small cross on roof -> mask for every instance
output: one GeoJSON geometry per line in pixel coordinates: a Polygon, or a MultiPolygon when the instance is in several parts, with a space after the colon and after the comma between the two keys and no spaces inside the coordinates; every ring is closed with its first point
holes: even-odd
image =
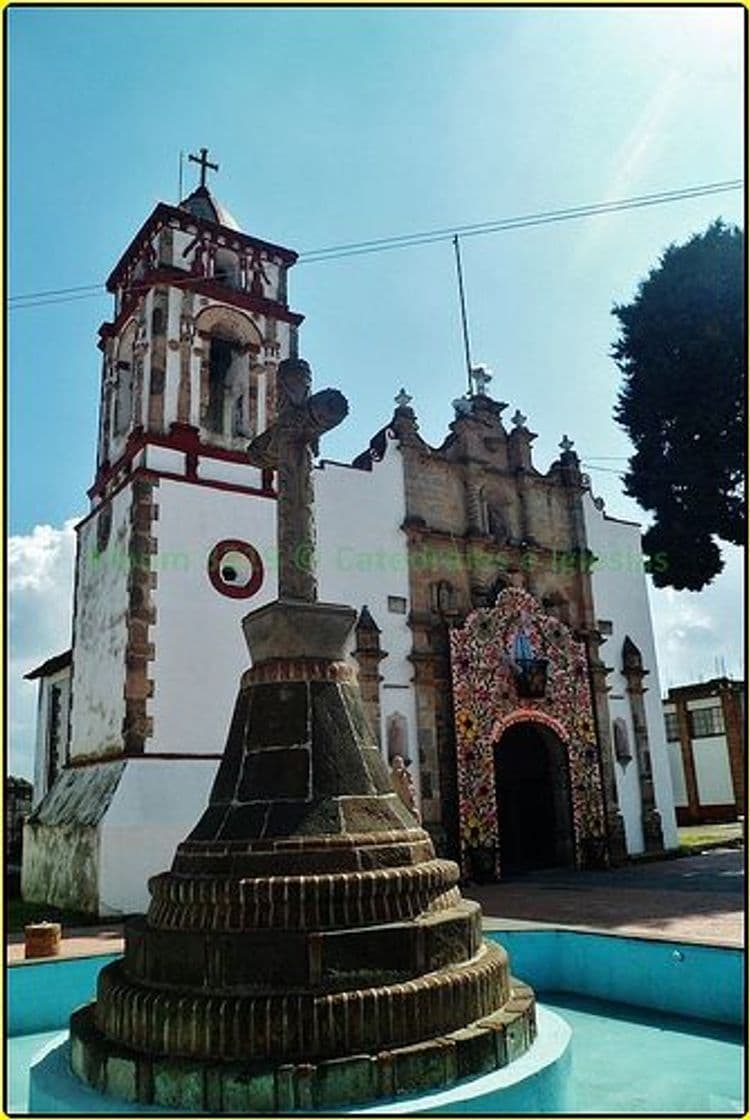
{"type": "Polygon", "coordinates": [[[492,374],[487,366],[481,364],[471,369],[471,379],[474,385],[475,395],[480,396],[486,395],[486,386],[492,379],[492,374]]]}
{"type": "Polygon", "coordinates": [[[219,170],[219,164],[208,161],[208,149],[204,147],[199,149],[200,155],[189,154],[188,159],[192,162],[198,163],[201,168],[201,176],[200,187],[206,187],[206,177],[207,169],[211,169],[217,171],[219,170]]]}
{"type": "Polygon", "coordinates": [[[566,453],[571,451],[574,446],[574,441],[570,439],[565,433],[559,445],[559,446],[562,451],[566,453]]]}

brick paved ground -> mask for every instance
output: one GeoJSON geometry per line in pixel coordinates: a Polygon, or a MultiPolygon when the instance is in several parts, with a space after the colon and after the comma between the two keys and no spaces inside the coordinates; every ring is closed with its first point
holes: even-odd
{"type": "MultiPolygon", "coordinates": [[[[519,928],[528,927],[575,928],[701,943],[738,946],[743,944],[744,899],[744,851],[715,850],[696,856],[627,866],[613,871],[592,872],[548,871],[501,883],[465,887],[464,894],[481,902],[487,928],[519,928]]],[[[122,949],[122,926],[115,923],[96,927],[63,931],[62,956],[71,957],[116,952],[122,949]]],[[[8,963],[23,961],[23,934],[14,934],[8,940],[8,963]]]]}
{"type": "Polygon", "coordinates": [[[488,928],[535,926],[576,928],[680,941],[739,946],[743,944],[744,918],[744,851],[713,850],[696,856],[626,866],[618,870],[595,872],[548,871],[501,883],[467,887],[463,892],[481,903],[488,928]]]}

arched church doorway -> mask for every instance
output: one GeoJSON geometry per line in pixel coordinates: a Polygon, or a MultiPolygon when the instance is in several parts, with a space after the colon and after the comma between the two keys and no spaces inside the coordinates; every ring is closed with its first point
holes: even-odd
{"type": "Polygon", "coordinates": [[[512,725],[504,732],[494,749],[495,780],[501,873],[503,877],[539,869],[574,865],[575,852],[567,750],[553,730],[536,722],[520,722],[512,725]]]}

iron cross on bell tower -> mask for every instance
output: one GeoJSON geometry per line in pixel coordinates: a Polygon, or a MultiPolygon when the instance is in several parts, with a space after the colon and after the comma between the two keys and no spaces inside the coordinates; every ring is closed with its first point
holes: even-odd
{"type": "Polygon", "coordinates": [[[213,163],[208,160],[208,150],[205,146],[199,149],[200,155],[189,154],[188,159],[192,162],[198,163],[201,168],[201,176],[200,187],[206,188],[206,178],[207,170],[210,169],[218,172],[219,166],[217,163],[213,163]]]}

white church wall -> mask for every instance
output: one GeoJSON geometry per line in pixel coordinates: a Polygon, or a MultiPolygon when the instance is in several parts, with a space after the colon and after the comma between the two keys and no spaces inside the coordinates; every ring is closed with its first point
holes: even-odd
{"type": "Polygon", "coordinates": [[[189,247],[193,242],[195,238],[194,233],[185,232],[177,229],[173,229],[173,247],[172,264],[177,267],[189,272],[190,266],[189,258],[185,254],[189,247]]]}
{"type": "Polygon", "coordinates": [[[162,478],[158,491],[159,516],[152,529],[159,543],[154,565],[158,583],[151,596],[156,607],[156,622],[149,633],[156,649],[153,666],[154,694],[148,709],[153,718],[153,736],[147,742],[147,752],[222,753],[241,672],[250,664],[241,628],[241,618],[276,597],[275,534],[275,500],[162,478]],[[241,539],[255,547],[264,566],[264,583],[252,598],[229,598],[217,591],[208,578],[208,557],[214,546],[224,539],[241,539]],[[169,565],[158,558],[170,557],[169,565]]]}
{"type": "Polygon", "coordinates": [[[185,453],[174,449],[150,444],[144,450],[143,465],[152,470],[183,474],[185,473],[185,453]]]}
{"type": "Polygon", "coordinates": [[[103,512],[95,514],[79,526],[76,575],[70,757],[74,760],[121,752],[123,743],[122,730],[125,713],[124,682],[128,602],[128,559],[131,531],[130,522],[131,488],[127,485],[111,499],[112,521],[106,548],[100,553],[97,544],[97,523],[103,512]]]}
{"type": "MultiPolygon", "coordinates": [[[[612,632],[601,648],[602,660],[614,669],[607,679],[613,694],[624,696],[627,707],[626,682],[621,670],[623,642],[628,635],[641,652],[644,666],[649,673],[644,682],[647,690],[644,696],[656,805],[660,814],[665,848],[676,847],[678,842],[673,791],[664,725],[659,674],[640,541],[640,526],[610,518],[597,508],[590,493],[585,493],[583,504],[588,547],[599,558],[593,572],[592,583],[596,618],[612,622],[612,632]]],[[[640,830],[641,808],[637,788],[631,780],[623,780],[622,767],[615,763],[621,805],[627,836],[635,836],[640,830]]],[[[636,759],[625,769],[635,771],[636,759]]],[[[632,723],[628,717],[629,732],[632,737],[632,723]]],[[[624,715],[624,710],[619,709],[612,714],[624,715]]]]}
{"type": "Polygon", "coordinates": [[[198,464],[197,477],[205,480],[226,482],[251,488],[258,489],[262,488],[262,471],[248,463],[235,462],[227,460],[202,456],[198,464]]]}
{"type": "MultiPolygon", "coordinates": [[[[315,475],[320,567],[319,581],[321,598],[350,604],[359,611],[366,604],[379,629],[381,648],[389,654],[381,663],[381,742],[386,755],[388,717],[395,713],[401,713],[407,720],[409,758],[417,759],[416,715],[413,692],[410,686],[412,667],[408,659],[413,643],[408,623],[409,595],[407,540],[400,527],[405,516],[405,502],[402,457],[394,442],[388,439],[383,460],[374,463],[371,471],[361,471],[327,461],[315,475]],[[405,600],[405,613],[389,611],[389,597],[405,600]]],[[[419,779],[418,766],[413,765],[412,774],[416,785],[419,779]]]]}
{"type": "Polygon", "coordinates": [[[202,759],[164,760],[143,758],[129,760],[100,829],[99,850],[99,912],[102,917],[146,911],[149,901],[147,878],[170,868],[177,844],[184,840],[197,822],[205,808],[219,761],[202,759]],[[166,791],[179,791],[179,796],[166,796],[166,791]]]}
{"type": "MultiPolygon", "coordinates": [[[[153,664],[154,692],[148,708],[153,720],[153,736],[147,742],[147,752],[212,753],[222,751],[240,674],[250,663],[240,624],[244,615],[276,597],[275,500],[162,478],[158,491],[159,516],[151,529],[159,542],[154,562],[158,583],[152,594],[157,618],[149,633],[156,651],[153,664]],[[220,594],[209,581],[207,567],[210,551],[220,540],[238,538],[254,545],[264,565],[264,583],[251,599],[233,599],[220,594]]],[[[409,600],[405,535],[399,530],[404,514],[401,456],[394,448],[370,473],[328,463],[314,474],[316,505],[320,597],[361,607],[366,603],[382,632],[381,645],[390,655],[380,664],[385,686],[409,686],[411,638],[405,615],[388,612],[389,595],[409,600]]],[[[401,711],[408,720],[411,755],[415,756],[416,727],[411,694],[385,687],[382,693],[383,725],[392,711],[401,711]]],[[[231,467],[246,485],[259,481],[253,468],[207,459],[201,461],[201,472],[224,474],[231,467]]]]}
{"type": "MultiPolygon", "coordinates": [[[[636,753],[636,744],[630,707],[626,697],[622,693],[620,687],[613,684],[613,691],[609,695],[611,723],[618,718],[624,719],[632,758],[624,765],[615,758],[615,770],[619,802],[624,824],[627,850],[632,853],[641,852],[645,847],[641,817],[640,786],[636,753]]],[[[604,645],[602,656],[608,665],[613,661],[607,655],[607,646],[604,645]]],[[[611,684],[614,673],[607,678],[611,684]]]]}

